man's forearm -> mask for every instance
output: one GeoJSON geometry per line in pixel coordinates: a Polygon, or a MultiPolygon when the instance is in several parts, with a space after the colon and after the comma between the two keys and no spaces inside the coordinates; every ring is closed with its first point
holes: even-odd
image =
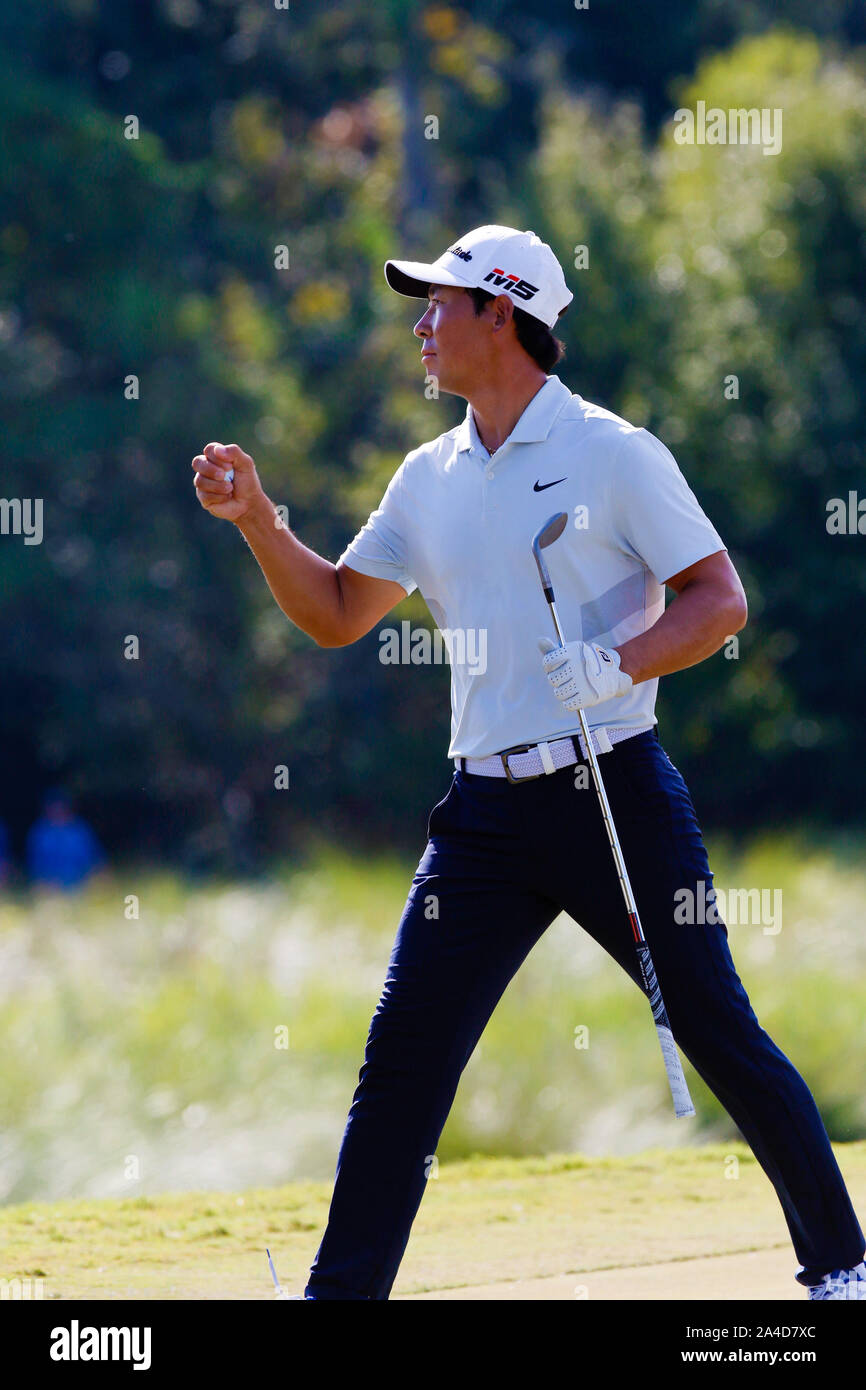
{"type": "Polygon", "coordinates": [[[674,672],[696,664],[718,651],[728,637],[742,628],[746,620],[745,602],[735,591],[720,594],[715,584],[695,582],[683,588],[652,628],[616,648],[621,657],[620,668],[630,676],[635,684],[674,672]]]}
{"type": "Polygon", "coordinates": [[[341,589],[335,566],[303,545],[281,521],[273,504],[266,497],[237,524],[260,566],[277,604],[291,621],[323,646],[340,645],[341,624],[343,613],[341,589]]]}

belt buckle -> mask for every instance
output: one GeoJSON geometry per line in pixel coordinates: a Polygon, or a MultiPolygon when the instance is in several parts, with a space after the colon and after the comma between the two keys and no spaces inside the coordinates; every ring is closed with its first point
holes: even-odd
{"type": "Polygon", "coordinates": [[[527,752],[538,745],[517,745],[500,752],[499,756],[503,766],[507,780],[513,784],[519,783],[526,780],[535,780],[545,775],[544,769],[539,773],[516,776],[512,775],[508,763],[509,755],[527,752]]]}

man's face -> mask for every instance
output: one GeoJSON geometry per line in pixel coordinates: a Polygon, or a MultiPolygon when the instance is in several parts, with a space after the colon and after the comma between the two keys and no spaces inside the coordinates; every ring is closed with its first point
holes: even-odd
{"type": "Polygon", "coordinates": [[[489,347],[489,331],[483,315],[476,317],[473,302],[469,294],[457,287],[430,285],[427,310],[412,330],[422,342],[422,362],[428,375],[437,379],[440,391],[467,396],[472,384],[485,369],[489,347]]]}

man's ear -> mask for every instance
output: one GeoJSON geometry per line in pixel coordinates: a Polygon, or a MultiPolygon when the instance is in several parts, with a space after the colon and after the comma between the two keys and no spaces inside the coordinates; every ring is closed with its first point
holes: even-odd
{"type": "Polygon", "coordinates": [[[512,319],[515,306],[510,296],[504,293],[495,297],[488,307],[493,311],[493,326],[495,331],[502,331],[512,319]]]}

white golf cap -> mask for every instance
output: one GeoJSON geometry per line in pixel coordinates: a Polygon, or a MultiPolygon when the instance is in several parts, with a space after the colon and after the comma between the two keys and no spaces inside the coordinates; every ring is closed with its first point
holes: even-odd
{"type": "Polygon", "coordinates": [[[518,307],[552,328],[573,297],[566,284],[562,268],[550,247],[533,232],[497,225],[486,225],[470,231],[432,263],[388,260],[383,267],[388,284],[397,292],[409,297],[427,299],[430,285],[437,284],[468,288],[482,288],[494,294],[508,293],[518,307]]]}

